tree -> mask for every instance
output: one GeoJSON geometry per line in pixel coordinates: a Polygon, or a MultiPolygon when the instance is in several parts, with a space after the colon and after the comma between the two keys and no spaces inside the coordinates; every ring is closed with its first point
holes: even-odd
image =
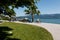
{"type": "MultiPolygon", "coordinates": [[[[18,7],[29,7],[30,5],[33,8],[31,5],[32,5],[32,2],[34,4],[36,3],[36,0],[0,0],[0,6],[3,7],[7,11],[7,13],[9,13],[9,16],[10,16],[11,12],[9,12],[9,11],[12,11],[9,8],[10,5],[14,9],[14,8],[18,8],[18,7]],[[9,11],[8,11],[9,10],[9,11]]],[[[32,14],[32,15],[34,15],[32,14]]]]}
{"type": "Polygon", "coordinates": [[[6,10],[7,14],[5,14],[10,16],[8,17],[15,16],[16,13],[15,13],[13,9],[8,9],[6,10]]]}
{"type": "Polygon", "coordinates": [[[37,10],[37,8],[35,4],[33,4],[30,6],[25,10],[26,14],[31,14],[32,16],[32,22],[34,22],[34,14],[38,14],[39,16],[40,12],[41,11],[37,10]]]}
{"type": "Polygon", "coordinates": [[[0,6],[0,19],[2,19],[4,8],[0,6]]]}
{"type": "Polygon", "coordinates": [[[12,6],[13,8],[17,7],[15,8],[22,7],[26,6],[26,7],[32,4],[33,3],[35,3],[35,0],[0,0],[0,6],[7,8],[8,6],[12,6]]]}
{"type": "Polygon", "coordinates": [[[1,7],[0,8],[0,17],[3,19],[7,19],[8,17],[8,19],[12,17],[10,16],[15,16],[16,13],[15,13],[13,9],[7,8],[5,11],[5,8],[1,7]]]}
{"type": "Polygon", "coordinates": [[[7,12],[6,15],[8,15],[10,17],[10,21],[11,19],[15,19],[11,17],[15,16],[14,17],[16,16],[16,14],[13,9],[8,8],[6,11],[7,12]]]}
{"type": "Polygon", "coordinates": [[[14,9],[15,8],[22,7],[26,6],[27,7],[33,3],[35,3],[34,0],[0,0],[0,6],[4,8],[6,11],[9,7],[10,6],[14,9]]]}
{"type": "Polygon", "coordinates": [[[39,23],[40,19],[40,13],[42,13],[38,10],[37,9],[37,13],[39,20],[37,20],[39,23]]]}

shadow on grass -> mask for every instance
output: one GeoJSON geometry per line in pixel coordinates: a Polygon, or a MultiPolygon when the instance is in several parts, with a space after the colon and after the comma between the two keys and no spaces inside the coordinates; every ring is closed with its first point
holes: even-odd
{"type": "Polygon", "coordinates": [[[13,35],[13,33],[11,33],[13,29],[8,27],[9,26],[0,26],[0,40],[22,40],[20,39],[15,38],[11,38],[9,37],[13,35]],[[10,34],[9,32],[10,30],[10,34]]]}

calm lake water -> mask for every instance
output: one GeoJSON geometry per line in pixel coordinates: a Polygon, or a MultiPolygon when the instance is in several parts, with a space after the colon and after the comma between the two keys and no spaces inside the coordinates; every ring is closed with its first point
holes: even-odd
{"type": "MultiPolygon", "coordinates": [[[[51,23],[60,24],[60,19],[40,19],[40,22],[47,23],[51,23]]],[[[35,17],[34,21],[38,20],[36,19],[35,17]]],[[[29,19],[30,21],[32,20],[30,19],[29,19]]],[[[22,18],[17,18],[20,19],[22,18]]]]}
{"type": "Polygon", "coordinates": [[[60,24],[60,19],[40,19],[41,22],[47,23],[51,23],[60,24]]]}

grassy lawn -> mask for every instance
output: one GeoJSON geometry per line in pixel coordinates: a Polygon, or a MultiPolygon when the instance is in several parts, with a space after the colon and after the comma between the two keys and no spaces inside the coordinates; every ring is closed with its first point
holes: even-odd
{"type": "Polygon", "coordinates": [[[3,27],[8,27],[14,29],[12,30],[13,34],[13,35],[9,37],[13,38],[17,38],[21,40],[53,40],[52,35],[45,29],[41,27],[34,26],[25,24],[14,23],[10,22],[5,22],[7,23],[0,24],[0,28],[3,27]]]}

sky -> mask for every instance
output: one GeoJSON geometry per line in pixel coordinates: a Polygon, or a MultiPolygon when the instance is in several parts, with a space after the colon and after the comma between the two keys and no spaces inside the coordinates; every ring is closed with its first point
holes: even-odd
{"type": "MultiPolygon", "coordinates": [[[[40,0],[37,4],[38,9],[40,10],[41,14],[55,14],[59,13],[60,15],[60,0],[40,0]]],[[[26,15],[24,11],[26,8],[22,8],[20,6],[17,10],[15,7],[14,11],[16,12],[16,16],[25,16],[26,15]]]]}

